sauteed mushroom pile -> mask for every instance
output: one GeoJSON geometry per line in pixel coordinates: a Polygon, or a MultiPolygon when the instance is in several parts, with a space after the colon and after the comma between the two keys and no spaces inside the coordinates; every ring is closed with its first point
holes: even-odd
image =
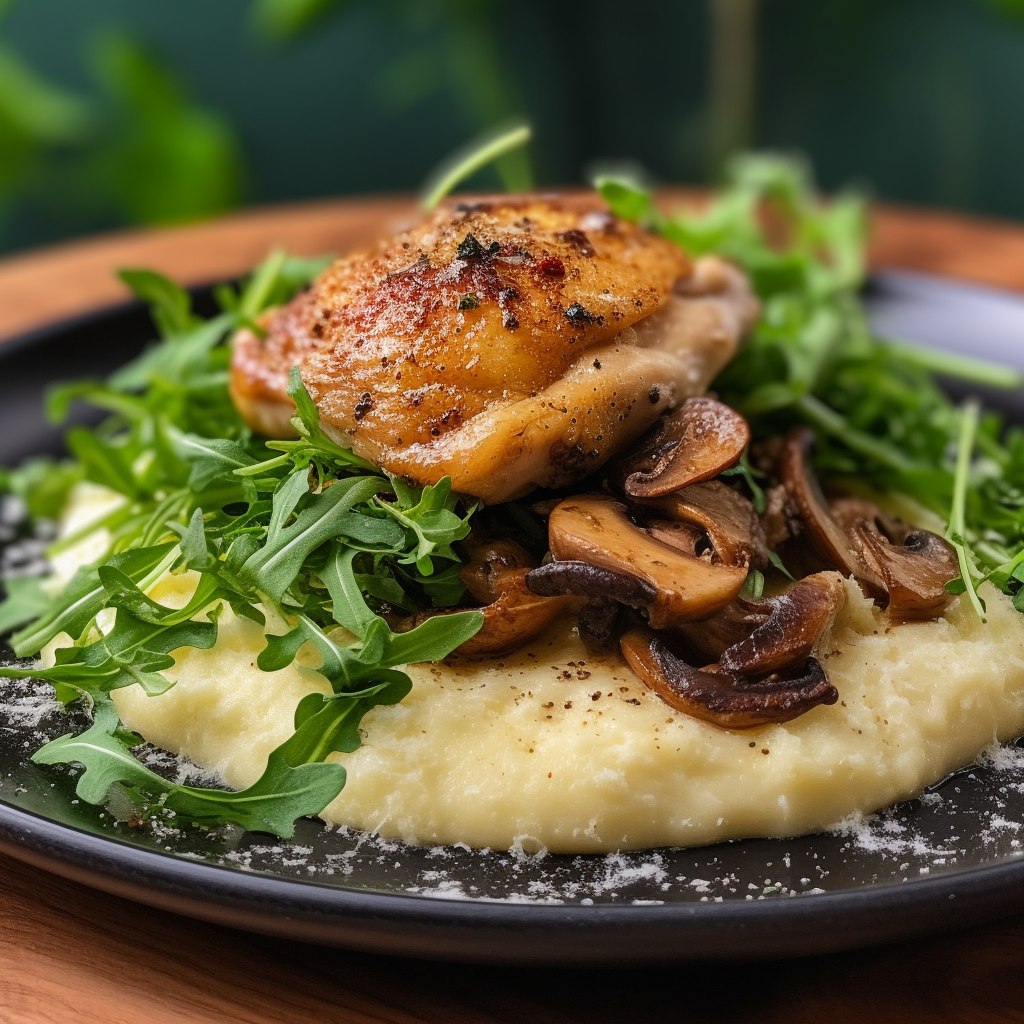
{"type": "Polygon", "coordinates": [[[848,497],[826,499],[809,465],[814,434],[803,428],[755,448],[767,481],[765,508],[759,515],[740,476],[721,474],[738,463],[750,442],[750,430],[740,414],[710,397],[686,400],[603,475],[600,490],[534,506],[548,516],[549,554],[539,566],[522,546],[508,540],[477,542],[461,575],[472,597],[483,604],[484,628],[458,652],[465,657],[492,656],[520,647],[562,615],[577,615],[581,639],[592,651],[618,648],[638,676],[671,707],[723,727],[738,729],[791,720],[818,705],[836,703],[839,695],[812,651],[845,602],[845,577],[854,577],[863,591],[897,623],[939,617],[950,598],[945,585],[959,575],[955,552],[942,538],[889,517],[870,501],[848,497]],[[769,597],[751,584],[765,575],[773,586],[769,597]],[[799,578],[789,580],[774,566],[784,565],[799,578]]]}

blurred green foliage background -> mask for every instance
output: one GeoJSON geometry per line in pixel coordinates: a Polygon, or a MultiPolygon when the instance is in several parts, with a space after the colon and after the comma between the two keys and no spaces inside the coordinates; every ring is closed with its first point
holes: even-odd
{"type": "Polygon", "coordinates": [[[132,0],[0,0],[0,251],[118,225],[168,223],[211,215],[247,203],[417,187],[436,162],[469,137],[510,115],[528,116],[537,132],[530,153],[512,154],[473,184],[578,183],[598,162],[633,161],[659,181],[711,181],[729,152],[751,146],[806,152],[826,189],[857,182],[892,201],[934,204],[1024,218],[1024,142],[1020,113],[1024,96],[1024,0],[586,0],[177,0],[173,5],[132,0]]]}

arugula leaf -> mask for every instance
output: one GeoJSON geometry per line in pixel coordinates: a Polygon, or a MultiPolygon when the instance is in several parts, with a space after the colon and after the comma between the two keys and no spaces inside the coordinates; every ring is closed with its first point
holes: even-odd
{"type": "Polygon", "coordinates": [[[160,792],[166,782],[135,759],[119,732],[120,723],[112,703],[106,701],[95,707],[93,725],[80,735],[65,735],[47,743],[31,757],[34,762],[42,764],[79,763],[87,769],[75,785],[78,796],[90,803],[98,804],[104,801],[111,786],[116,783],[150,788],[155,792],[160,792]]]}
{"type": "Polygon", "coordinates": [[[415,548],[399,558],[400,563],[413,563],[421,574],[428,576],[434,571],[433,558],[442,558],[454,561],[460,560],[451,547],[452,542],[464,539],[470,532],[469,521],[473,508],[463,519],[454,512],[459,497],[451,492],[451,479],[446,477],[436,484],[422,488],[418,501],[413,502],[414,498],[410,488],[393,478],[393,485],[399,500],[395,503],[378,500],[379,506],[390,516],[409,530],[415,539],[415,548]]]}
{"type": "MultiPolygon", "coordinates": [[[[368,518],[354,516],[350,512],[353,506],[374,496],[385,482],[380,477],[361,477],[339,480],[320,493],[303,502],[308,496],[308,482],[299,474],[294,474],[274,496],[274,508],[263,546],[246,560],[242,570],[261,591],[278,604],[299,573],[307,557],[325,542],[339,535],[350,535],[361,530],[359,521],[368,518]],[[298,509],[294,521],[285,526],[286,520],[298,509]],[[300,501],[305,506],[299,510],[300,501]]],[[[387,537],[383,527],[378,534],[367,531],[372,541],[387,537]]]]}
{"type": "MultiPolygon", "coordinates": [[[[233,823],[253,831],[268,831],[285,838],[292,837],[296,818],[317,813],[341,791],[347,774],[341,765],[314,763],[313,759],[323,749],[319,734],[323,723],[309,719],[303,736],[299,730],[287,743],[270,754],[264,775],[248,789],[238,792],[204,789],[171,783],[142,765],[131,752],[131,745],[137,738],[123,732],[112,703],[105,702],[97,706],[93,725],[79,736],[69,735],[51,741],[33,755],[33,761],[43,764],[78,763],[86,769],[76,783],[77,796],[90,803],[103,804],[112,786],[120,785],[136,792],[136,800],[146,805],[145,797],[158,797],[158,807],[170,810],[188,820],[204,823],[233,823]]],[[[340,705],[334,717],[342,724],[334,729],[344,737],[347,716],[366,708],[364,704],[340,705]]],[[[377,691],[378,703],[391,699],[384,685],[377,691]]]]}
{"type": "Polygon", "coordinates": [[[354,569],[355,552],[335,544],[331,557],[321,571],[320,575],[330,594],[333,604],[333,618],[361,640],[365,640],[374,624],[379,618],[367,605],[358,583],[354,569]]]}
{"type": "Polygon", "coordinates": [[[188,487],[195,492],[202,492],[214,482],[237,485],[236,471],[256,464],[256,460],[251,457],[239,441],[223,438],[208,438],[180,431],[172,425],[167,425],[164,429],[175,455],[189,466],[188,487]]]}
{"type": "Polygon", "coordinates": [[[202,322],[192,314],[192,301],[188,292],[166,277],[152,270],[124,268],[118,271],[118,275],[139,299],[151,303],[151,316],[161,335],[165,337],[190,331],[202,322]]]}
{"type": "Polygon", "coordinates": [[[52,602],[52,597],[45,588],[41,579],[37,577],[13,577],[4,581],[6,595],[0,606],[0,635],[5,634],[19,626],[36,619],[48,609],[52,602]]]}
{"type": "Polygon", "coordinates": [[[202,509],[196,508],[191,517],[187,529],[179,530],[180,546],[185,565],[189,568],[198,571],[206,571],[214,569],[218,560],[216,556],[210,549],[207,537],[202,509]]]}
{"type": "MultiPolygon", "coordinates": [[[[79,637],[104,606],[106,593],[96,568],[83,567],[78,570],[61,593],[51,601],[46,610],[34,621],[15,634],[9,642],[17,657],[35,654],[61,632],[66,632],[73,637],[79,637]]],[[[122,571],[134,582],[147,580],[151,583],[169,567],[173,560],[174,544],[162,544],[150,547],[134,549],[112,556],[106,564],[122,571]]]]}
{"type": "Polygon", "coordinates": [[[127,451],[123,445],[105,441],[89,428],[77,427],[65,433],[65,443],[80,465],[86,478],[131,498],[141,497],[137,478],[127,451]]]}
{"type": "Polygon", "coordinates": [[[58,687],[58,696],[66,703],[83,695],[93,704],[112,690],[137,683],[150,695],[162,694],[173,684],[160,673],[175,663],[169,652],[182,647],[209,648],[216,642],[217,631],[216,622],[183,622],[164,624],[143,621],[121,607],[109,635],[85,645],[57,648],[54,666],[24,668],[0,665],[0,676],[11,678],[37,678],[46,680],[58,687]]]}
{"type": "Polygon", "coordinates": [[[318,411],[301,380],[298,367],[293,367],[290,372],[290,379],[287,393],[296,404],[296,414],[290,421],[300,436],[299,441],[276,441],[268,442],[267,448],[284,452],[298,466],[313,461],[322,468],[325,464],[378,473],[377,467],[331,439],[321,427],[318,411]]]}
{"type": "MultiPolygon", "coordinates": [[[[237,792],[181,786],[168,789],[162,805],[189,821],[218,825],[226,822],[236,824],[247,830],[269,832],[283,838],[291,838],[294,834],[294,822],[299,818],[318,814],[339,794],[345,785],[347,774],[343,765],[311,762],[291,765],[275,751],[271,753],[265,771],[251,787],[237,792]]],[[[325,726],[318,720],[311,725],[310,731],[314,736],[325,726]]],[[[153,793],[152,782],[143,789],[153,793]]]]}
{"type": "Polygon", "coordinates": [[[956,550],[962,581],[968,597],[980,618],[985,621],[985,607],[977,593],[969,554],[965,545],[965,507],[969,469],[980,416],[980,405],[976,401],[966,403],[962,412],[962,423],[958,440],[956,468],[952,500],[947,532],[947,538],[956,550]]]}
{"type": "Polygon", "coordinates": [[[409,632],[394,634],[382,618],[374,614],[367,606],[354,572],[354,552],[337,545],[320,574],[332,597],[334,619],[364,642],[363,660],[369,656],[371,639],[376,639],[380,649],[372,651],[373,659],[382,665],[398,665],[442,659],[479,631],[483,623],[483,614],[477,611],[456,612],[429,617],[409,632]]]}

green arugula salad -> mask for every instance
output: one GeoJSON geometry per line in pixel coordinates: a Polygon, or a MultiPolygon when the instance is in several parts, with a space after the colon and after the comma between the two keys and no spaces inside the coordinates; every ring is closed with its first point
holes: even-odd
{"type": "MultiPolygon", "coordinates": [[[[52,740],[32,755],[37,763],[78,765],[77,794],[86,802],[103,803],[113,785],[127,793],[141,816],[172,813],[186,821],[292,835],[296,819],[320,813],[346,785],[346,768],[327,759],[360,746],[360,723],[369,709],[402,701],[412,687],[403,665],[444,659],[480,629],[484,616],[468,606],[461,570],[468,559],[463,544],[482,510],[444,481],[421,488],[382,471],[329,438],[296,369],[290,378],[297,440],[267,440],[252,433],[236,410],[227,390],[231,338],[243,326],[259,334],[259,316],[304,289],[329,262],[272,253],[243,284],[215,289],[220,312],[208,320],[195,315],[189,293],[151,270],[124,270],[122,279],[150,308],[160,338],[109,378],[54,385],[47,397],[48,416],[60,423],[76,402],[94,406],[107,416],[94,429],[75,425],[66,434],[67,459],[37,459],[5,471],[0,482],[37,519],[55,519],[81,480],[101,485],[124,499],[101,519],[54,542],[51,554],[68,548],[101,526],[110,534],[109,548],[99,562],[83,567],[59,590],[48,576],[7,579],[0,621],[16,660],[0,667],[0,677],[46,680],[62,704],[88,707],[90,728],[52,740]],[[164,674],[180,648],[212,648],[223,608],[268,627],[258,669],[279,670],[311,643],[332,693],[308,695],[295,710],[294,735],[272,752],[261,779],[241,792],[176,784],[146,767],[133,753],[144,738],[124,728],[110,694],[134,683],[156,696],[173,685],[164,674]],[[182,608],[163,605],[148,594],[160,577],[190,571],[199,576],[194,595],[182,608]],[[49,668],[34,660],[63,633],[73,642],[56,648],[49,668]],[[396,610],[419,624],[405,632],[394,632],[387,614],[396,610]]],[[[806,424],[818,437],[813,467],[822,478],[892,498],[943,521],[959,561],[960,578],[948,586],[986,614],[977,586],[987,579],[1024,609],[1024,431],[972,401],[957,405],[942,391],[939,376],[1009,389],[1022,383],[1014,370],[874,336],[862,305],[866,223],[864,201],[852,194],[821,201],[799,161],[753,155],[735,161],[724,188],[698,211],[662,213],[651,192],[621,178],[598,179],[597,189],[616,216],[644,224],[695,256],[716,252],[744,269],[762,306],[762,315],[737,356],[716,379],[711,390],[747,418],[755,442],[806,424]]],[[[506,518],[526,534],[544,528],[525,501],[510,503],[506,518]]],[[[758,511],[763,511],[762,478],[745,458],[732,472],[743,477],[758,511]]]]}

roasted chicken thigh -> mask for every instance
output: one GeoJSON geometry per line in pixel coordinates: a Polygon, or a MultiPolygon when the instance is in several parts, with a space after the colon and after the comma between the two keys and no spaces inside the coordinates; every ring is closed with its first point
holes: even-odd
{"type": "Polygon", "coordinates": [[[326,430],[344,445],[386,469],[425,484],[450,475],[455,489],[493,503],[521,496],[537,486],[560,486],[586,475],[639,436],[667,409],[704,389],[733,353],[757,310],[743,275],[716,257],[691,262],[676,246],[609,214],[589,198],[505,197],[442,209],[420,225],[389,240],[375,252],[336,260],[307,291],[264,319],[265,338],[244,330],[235,339],[230,388],[237,405],[254,430],[273,436],[289,436],[293,406],[286,392],[290,369],[297,365],[326,430]]]}

